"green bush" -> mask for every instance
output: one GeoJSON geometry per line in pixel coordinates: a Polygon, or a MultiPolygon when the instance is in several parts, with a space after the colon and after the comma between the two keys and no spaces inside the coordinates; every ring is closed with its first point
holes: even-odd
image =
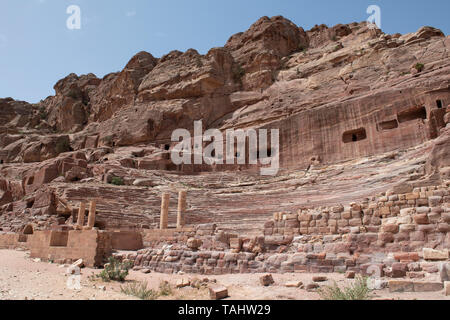
{"type": "Polygon", "coordinates": [[[115,281],[123,282],[128,275],[130,270],[133,266],[132,262],[121,262],[114,257],[110,257],[107,264],[105,264],[104,269],[99,275],[99,276],[104,282],[115,281]]]}
{"type": "Polygon", "coordinates": [[[124,184],[124,182],[122,178],[118,177],[113,177],[111,181],[111,184],[118,186],[123,186],[124,184]]]}
{"type": "Polygon", "coordinates": [[[151,289],[148,289],[148,285],[147,282],[133,282],[128,284],[123,287],[121,285],[121,292],[127,295],[136,297],[142,300],[154,300],[158,298],[159,294],[155,291],[151,289]]]}
{"type": "Polygon", "coordinates": [[[318,292],[322,300],[369,300],[370,290],[367,283],[368,279],[367,277],[360,277],[362,276],[356,278],[356,282],[350,286],[342,289],[341,290],[335,281],[333,286],[327,286],[318,290],[318,292]]]}
{"type": "Polygon", "coordinates": [[[425,65],[422,63],[418,63],[415,65],[415,69],[419,72],[422,72],[424,69],[425,65]]]}

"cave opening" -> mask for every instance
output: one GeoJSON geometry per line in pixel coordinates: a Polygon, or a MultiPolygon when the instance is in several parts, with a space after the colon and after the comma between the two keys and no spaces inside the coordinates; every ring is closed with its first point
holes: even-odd
{"type": "Polygon", "coordinates": [[[29,209],[33,207],[34,205],[35,200],[33,199],[31,199],[27,201],[26,207],[29,209]]]}
{"type": "Polygon", "coordinates": [[[399,113],[398,114],[398,120],[401,124],[402,123],[415,120],[417,119],[421,119],[426,120],[427,118],[427,113],[426,108],[422,106],[423,107],[416,107],[408,109],[399,113]]]}
{"type": "Polygon", "coordinates": [[[390,130],[398,128],[398,122],[396,119],[388,121],[380,122],[377,127],[378,131],[390,130]]]}
{"type": "Polygon", "coordinates": [[[438,100],[436,101],[437,107],[438,109],[442,109],[443,105],[442,100],[438,100]]]}
{"type": "Polygon", "coordinates": [[[23,233],[25,235],[32,235],[34,233],[33,228],[31,225],[28,225],[24,228],[23,233]]]}
{"type": "Polygon", "coordinates": [[[359,129],[348,131],[343,134],[343,142],[346,143],[358,142],[367,139],[367,135],[366,130],[365,128],[359,128],[359,129]]]}

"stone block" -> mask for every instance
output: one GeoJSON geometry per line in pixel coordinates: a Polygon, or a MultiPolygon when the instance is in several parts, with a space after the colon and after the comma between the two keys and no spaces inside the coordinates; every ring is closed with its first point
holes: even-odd
{"type": "Polygon", "coordinates": [[[449,250],[447,249],[440,250],[436,250],[429,248],[424,248],[423,251],[423,258],[426,260],[430,260],[434,261],[439,260],[445,260],[449,259],[449,250]]]}
{"type": "Polygon", "coordinates": [[[401,280],[391,280],[388,282],[389,290],[392,293],[413,292],[414,292],[414,285],[413,281],[401,280]]]}
{"type": "Polygon", "coordinates": [[[399,229],[399,226],[395,224],[389,224],[382,226],[382,228],[383,232],[394,233],[398,233],[399,229]]]}
{"type": "Polygon", "coordinates": [[[328,280],[329,279],[325,276],[313,276],[313,282],[324,282],[328,280]]]}
{"type": "Polygon", "coordinates": [[[213,285],[209,287],[210,296],[211,300],[220,300],[224,299],[228,297],[228,290],[226,287],[219,285],[213,285]]]}
{"type": "Polygon", "coordinates": [[[423,225],[429,224],[429,222],[428,215],[425,213],[421,213],[423,214],[418,214],[414,215],[414,220],[416,224],[423,225]]]}
{"type": "Polygon", "coordinates": [[[285,287],[292,288],[299,288],[304,284],[300,281],[290,281],[285,284],[285,287]]]}
{"type": "Polygon", "coordinates": [[[412,284],[414,284],[414,292],[435,292],[440,291],[444,288],[443,283],[439,282],[426,282],[416,281],[412,284]]]}

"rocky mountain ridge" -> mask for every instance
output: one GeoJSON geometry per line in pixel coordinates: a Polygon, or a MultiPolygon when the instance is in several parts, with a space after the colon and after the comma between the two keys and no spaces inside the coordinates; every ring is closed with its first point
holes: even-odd
{"type": "Polygon", "coordinates": [[[245,32],[232,36],[222,48],[212,48],[205,56],[192,49],[185,52],[174,51],[158,59],[143,51],[134,56],[120,72],[112,73],[100,79],[92,74],[79,76],[72,73],[55,85],[55,94],[34,105],[8,98],[0,100],[0,227],[17,232],[28,223],[44,226],[71,222],[55,199],[60,198],[73,204],[84,199],[99,198],[100,225],[107,228],[130,228],[157,225],[160,190],[189,188],[191,196],[191,223],[222,221],[226,227],[248,231],[276,211],[294,210],[300,206],[332,204],[368,196],[406,182],[410,186],[447,181],[449,172],[448,105],[450,101],[450,38],[434,27],[424,27],[413,33],[388,35],[363,23],[341,24],[330,28],[322,24],[307,31],[282,17],[262,17],[245,32]],[[175,166],[169,159],[172,131],[178,128],[192,129],[195,120],[201,120],[206,128],[276,128],[281,130],[280,176],[269,178],[255,176],[256,169],[248,166],[175,166]],[[110,185],[118,177],[124,186],[110,185]]]}

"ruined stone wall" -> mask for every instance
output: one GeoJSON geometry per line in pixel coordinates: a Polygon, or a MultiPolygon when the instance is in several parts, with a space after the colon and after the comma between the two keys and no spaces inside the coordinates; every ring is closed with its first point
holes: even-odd
{"type": "Polygon", "coordinates": [[[450,235],[450,199],[448,186],[434,186],[414,189],[405,194],[395,194],[391,192],[369,199],[361,204],[353,203],[349,207],[340,206],[325,208],[299,210],[298,214],[276,213],[275,218],[265,223],[264,236],[244,237],[217,230],[214,225],[199,226],[192,232],[185,233],[173,231],[164,231],[165,235],[159,243],[155,237],[145,243],[152,246],[137,252],[115,254],[118,258],[133,261],[136,267],[167,273],[179,272],[209,274],[280,272],[337,272],[354,271],[368,274],[368,267],[379,269],[380,273],[396,278],[408,275],[412,277],[422,277],[427,273],[437,273],[442,261],[449,261],[450,235]],[[197,246],[191,245],[198,241],[197,246]]]}
{"type": "Polygon", "coordinates": [[[142,236],[141,232],[129,231],[120,231],[116,232],[112,231],[109,235],[112,249],[117,250],[138,250],[144,248],[142,236]]]}
{"type": "Polygon", "coordinates": [[[22,248],[27,249],[28,247],[27,239],[27,235],[11,233],[0,233],[0,249],[13,249],[22,248]]]}
{"type": "MultiPolygon", "coordinates": [[[[412,193],[400,194],[385,194],[362,203],[352,203],[349,207],[337,206],[329,208],[309,209],[300,210],[297,214],[276,213],[273,220],[268,221],[265,225],[265,237],[292,237],[300,235],[327,235],[331,236],[336,235],[334,241],[345,238],[352,239],[358,246],[354,248],[354,252],[380,252],[407,251],[419,249],[428,246],[435,248],[450,248],[450,242],[450,203],[449,188],[445,186],[415,188],[412,193]]],[[[341,247],[329,245],[324,248],[328,252],[340,252],[341,247]]]]}
{"type": "Polygon", "coordinates": [[[39,231],[30,236],[30,257],[62,262],[63,261],[74,261],[82,258],[86,266],[100,266],[104,261],[104,259],[111,255],[111,244],[110,235],[106,232],[94,230],[83,230],[61,231],[45,230],[47,231],[39,231]]]}

